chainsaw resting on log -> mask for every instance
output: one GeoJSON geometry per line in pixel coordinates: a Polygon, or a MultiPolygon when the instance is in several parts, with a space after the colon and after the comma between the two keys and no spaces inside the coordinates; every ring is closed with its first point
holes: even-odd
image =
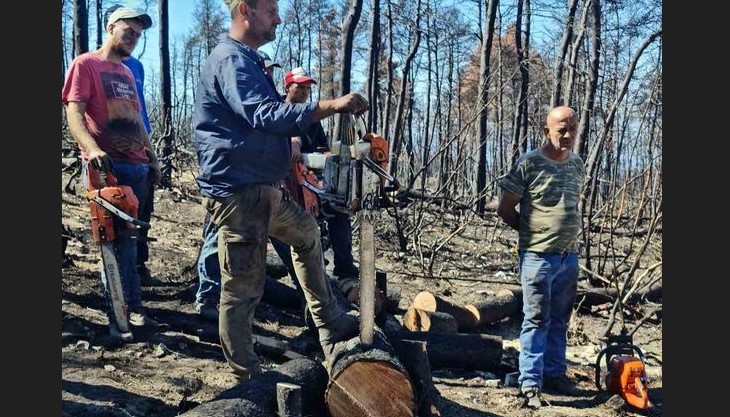
{"type": "Polygon", "coordinates": [[[388,204],[387,192],[398,190],[399,182],[387,172],[388,152],[388,141],[376,133],[365,133],[364,122],[350,114],[342,119],[345,124],[343,136],[340,141],[334,141],[331,153],[302,153],[302,164],[308,169],[320,174],[321,182],[316,183],[309,178],[301,176],[299,182],[303,193],[309,192],[328,204],[335,210],[358,218],[360,236],[359,257],[360,270],[358,306],[360,310],[360,341],[365,348],[373,344],[373,330],[376,311],[376,291],[375,249],[373,221],[380,213],[380,209],[388,204]]]}

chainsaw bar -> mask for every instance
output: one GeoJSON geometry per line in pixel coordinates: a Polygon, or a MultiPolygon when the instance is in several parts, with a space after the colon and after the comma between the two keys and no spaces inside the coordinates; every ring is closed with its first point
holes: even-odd
{"type": "Polygon", "coordinates": [[[123,339],[128,340],[132,340],[132,335],[129,324],[128,317],[128,309],[124,297],[120,273],[113,243],[108,242],[100,244],[102,261],[105,274],[106,284],[106,290],[114,322],[123,339]]]}
{"type": "Polygon", "coordinates": [[[360,211],[358,215],[360,226],[359,265],[360,275],[359,296],[360,318],[360,339],[362,346],[369,347],[373,344],[375,311],[375,258],[374,231],[369,212],[360,211]]]}

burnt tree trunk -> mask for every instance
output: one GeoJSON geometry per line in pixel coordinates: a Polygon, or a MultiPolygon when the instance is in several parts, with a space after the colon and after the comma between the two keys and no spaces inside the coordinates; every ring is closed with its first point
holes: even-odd
{"type": "Polygon", "coordinates": [[[223,392],[213,399],[194,408],[182,414],[183,417],[206,417],[215,416],[238,417],[278,417],[277,390],[277,385],[284,383],[297,385],[301,387],[301,401],[304,415],[319,416],[326,415],[323,399],[327,381],[327,372],[321,364],[308,358],[302,358],[289,361],[270,371],[264,373],[223,392]]]}
{"type": "Polygon", "coordinates": [[[413,384],[416,397],[416,407],[418,417],[440,417],[441,399],[440,394],[434,385],[431,370],[428,359],[427,345],[426,342],[421,341],[401,340],[398,346],[398,354],[410,375],[413,384]]]}
{"type": "Polygon", "coordinates": [[[499,372],[503,350],[503,337],[491,335],[474,333],[443,334],[428,332],[412,332],[404,331],[397,319],[391,315],[386,315],[382,324],[383,330],[392,344],[398,349],[401,340],[414,340],[426,342],[429,362],[432,369],[445,368],[454,368],[472,370],[480,370],[494,372],[499,372]]]}

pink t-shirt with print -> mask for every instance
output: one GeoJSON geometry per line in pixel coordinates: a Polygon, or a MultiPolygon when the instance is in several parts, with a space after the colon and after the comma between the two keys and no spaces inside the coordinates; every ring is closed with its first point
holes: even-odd
{"type": "MultiPolygon", "coordinates": [[[[129,69],[122,64],[105,60],[96,53],[89,52],[78,56],[74,59],[67,71],[62,92],[62,100],[64,104],[73,101],[86,102],[86,108],[84,116],[89,130],[100,148],[116,160],[133,163],[148,163],[148,158],[144,149],[146,131],[140,116],[140,107],[133,75],[129,69]]],[[[83,159],[87,159],[86,153],[82,148],[81,155],[83,159]]]]}

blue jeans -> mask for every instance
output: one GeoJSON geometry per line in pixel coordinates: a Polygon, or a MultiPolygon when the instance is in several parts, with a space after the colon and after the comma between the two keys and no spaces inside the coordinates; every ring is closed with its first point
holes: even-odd
{"type": "MultiPolygon", "coordinates": [[[[136,264],[137,268],[144,267],[149,258],[148,233],[149,229],[139,229],[139,237],[137,241],[137,259],[136,264]]],[[[148,187],[147,199],[139,201],[138,218],[140,220],[149,223],[154,209],[154,187],[150,184],[148,187]]]]}
{"type": "MultiPolygon", "coordinates": [[[[141,311],[142,305],[140,278],[137,272],[137,239],[125,231],[117,234],[114,243],[125,300],[130,311],[141,311]]],[[[147,200],[150,187],[148,179],[149,168],[148,164],[134,164],[117,161],[113,161],[113,173],[119,185],[126,185],[131,187],[138,201],[142,202],[147,200]]],[[[88,163],[84,162],[83,167],[83,176],[84,184],[88,184],[88,163]]],[[[101,268],[101,280],[106,290],[107,284],[103,264],[101,268]]]]}
{"type": "Polygon", "coordinates": [[[568,325],[577,291],[578,253],[543,253],[520,251],[520,279],[523,291],[523,318],[520,335],[519,376],[518,381],[521,387],[535,386],[541,390],[543,377],[552,377],[564,375],[567,369],[566,358],[567,335],[568,325]]]}
{"type": "Polygon", "coordinates": [[[218,229],[210,220],[210,215],[206,213],[206,216],[203,227],[203,244],[200,251],[197,262],[197,267],[199,283],[196,295],[196,303],[200,305],[210,305],[217,306],[219,302],[221,275],[218,254],[218,229]]]}
{"type": "Polygon", "coordinates": [[[326,216],[327,227],[332,250],[334,261],[333,275],[340,276],[359,276],[359,269],[354,265],[354,261],[352,253],[352,230],[349,215],[329,208],[325,204],[322,209],[326,216]]]}

